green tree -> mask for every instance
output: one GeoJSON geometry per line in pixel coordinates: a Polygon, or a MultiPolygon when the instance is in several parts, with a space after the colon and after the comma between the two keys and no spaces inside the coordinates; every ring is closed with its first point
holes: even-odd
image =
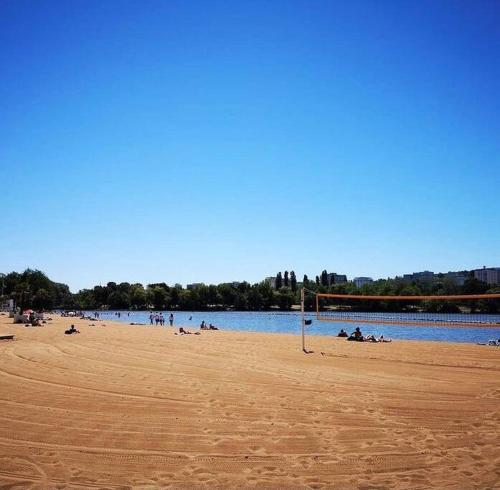
{"type": "Polygon", "coordinates": [[[328,286],[328,274],[326,270],[323,270],[321,274],[321,278],[320,281],[322,286],[328,286]]]}
{"type": "Polygon", "coordinates": [[[275,287],[278,291],[283,286],[283,282],[281,272],[278,272],[277,276],[276,277],[275,287]]]}
{"type": "Polygon", "coordinates": [[[52,309],[54,305],[53,302],[53,298],[50,292],[46,289],[40,287],[33,297],[32,304],[33,308],[37,310],[52,309]]]}
{"type": "Polygon", "coordinates": [[[142,284],[137,283],[132,285],[129,290],[130,304],[131,308],[138,309],[144,309],[147,305],[147,294],[142,284]]]}
{"type": "Polygon", "coordinates": [[[264,300],[259,290],[259,286],[254,284],[250,289],[247,295],[248,307],[252,310],[256,311],[262,309],[264,305],[264,300]]]}
{"type": "Polygon", "coordinates": [[[146,302],[152,305],[155,310],[163,310],[168,309],[171,305],[172,301],[170,296],[164,288],[160,286],[156,286],[150,287],[148,284],[146,302]]]}
{"type": "Polygon", "coordinates": [[[108,299],[110,308],[115,309],[130,309],[130,300],[128,294],[122,291],[116,290],[110,294],[108,299]]]}
{"type": "Polygon", "coordinates": [[[290,275],[290,279],[291,289],[294,293],[297,291],[297,282],[296,278],[295,273],[294,271],[291,271],[290,275]]]}
{"type": "Polygon", "coordinates": [[[276,296],[278,307],[282,310],[289,310],[293,304],[294,300],[294,297],[291,291],[283,289],[277,294],[277,298],[276,296]]]}
{"type": "Polygon", "coordinates": [[[258,285],[258,290],[262,298],[263,302],[263,309],[270,309],[274,304],[274,298],[275,294],[270,284],[264,281],[258,285]]]}

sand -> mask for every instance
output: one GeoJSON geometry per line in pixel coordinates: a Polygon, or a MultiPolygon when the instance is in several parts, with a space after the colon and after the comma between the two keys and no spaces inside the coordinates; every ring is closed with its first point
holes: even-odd
{"type": "Polygon", "coordinates": [[[55,317],[51,324],[40,328],[25,328],[0,315],[0,334],[14,333],[17,340],[0,342],[0,485],[4,488],[325,488],[348,489],[477,489],[500,488],[500,348],[461,344],[400,341],[387,344],[354,343],[332,337],[310,337],[308,346],[316,352],[306,355],[299,350],[300,339],[293,335],[222,332],[204,332],[199,336],[175,336],[171,328],[130,326],[108,322],[74,321],[82,334],[67,336],[62,333],[73,321],[55,317]]]}

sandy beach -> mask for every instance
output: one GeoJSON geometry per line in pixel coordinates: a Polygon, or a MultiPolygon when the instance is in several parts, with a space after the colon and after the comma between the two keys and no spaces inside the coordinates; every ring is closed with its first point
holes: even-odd
{"type": "Polygon", "coordinates": [[[500,348],[463,344],[399,341],[386,344],[356,343],[329,337],[309,337],[307,346],[315,352],[306,356],[300,350],[300,338],[291,335],[213,332],[187,336],[174,335],[172,328],[128,326],[107,321],[92,322],[57,317],[42,328],[25,328],[0,315],[0,335],[15,334],[15,341],[0,341],[0,483],[3,488],[289,488],[384,489],[500,489],[500,348]],[[82,333],[69,336],[62,333],[72,322],[82,333]]]}

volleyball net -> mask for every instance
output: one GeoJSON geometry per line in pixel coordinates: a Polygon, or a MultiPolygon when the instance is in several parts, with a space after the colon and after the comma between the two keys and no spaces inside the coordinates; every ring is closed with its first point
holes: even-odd
{"type": "Polygon", "coordinates": [[[314,293],[316,297],[316,317],[318,321],[399,325],[427,326],[500,327],[500,294],[448,295],[426,296],[385,296],[353,295],[322,293],[314,293]]]}

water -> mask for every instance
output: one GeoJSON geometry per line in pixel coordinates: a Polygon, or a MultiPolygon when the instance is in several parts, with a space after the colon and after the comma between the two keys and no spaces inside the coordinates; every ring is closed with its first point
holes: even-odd
{"type": "MultiPolygon", "coordinates": [[[[211,323],[223,330],[300,334],[300,312],[229,312],[225,311],[211,312],[194,312],[174,312],[174,325],[186,327],[196,331],[203,319],[207,324],[211,323]]],[[[401,325],[393,324],[389,325],[364,323],[359,325],[364,335],[373,334],[377,336],[382,335],[387,338],[401,339],[475,343],[480,342],[486,342],[491,339],[500,339],[500,327],[444,327],[401,325]]],[[[306,327],[306,334],[311,335],[337,335],[341,328],[351,333],[357,325],[351,322],[327,322],[317,321],[315,313],[307,313],[306,318],[312,320],[312,324],[306,327]]],[[[149,325],[149,311],[141,311],[121,312],[120,318],[112,311],[100,312],[100,319],[105,320],[115,320],[128,324],[132,322],[149,325]]],[[[490,315],[490,321],[500,322],[500,315],[490,315]]],[[[163,312],[167,326],[169,312],[163,312]]],[[[368,315],[374,315],[374,319],[378,314],[364,314],[364,319],[368,315]]],[[[398,314],[398,318],[404,318],[404,314],[398,314]]],[[[432,313],[426,316],[432,318],[432,313]]]]}

